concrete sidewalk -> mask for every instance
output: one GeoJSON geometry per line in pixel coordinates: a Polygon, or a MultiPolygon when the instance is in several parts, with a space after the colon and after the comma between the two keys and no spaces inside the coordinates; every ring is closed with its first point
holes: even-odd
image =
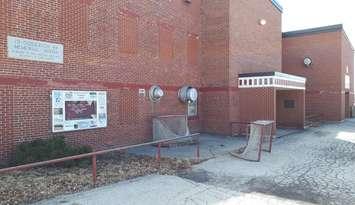
{"type": "Polygon", "coordinates": [[[262,205],[273,204],[296,205],[306,205],[307,203],[294,201],[280,198],[273,196],[264,195],[259,193],[252,193],[244,194],[213,186],[195,182],[174,176],[164,176],[155,175],[144,177],[129,181],[123,182],[113,185],[95,189],[87,192],[62,197],[58,197],[54,199],[35,204],[38,205],[141,205],[145,204],[150,205],[179,205],[183,204],[188,205],[204,205],[208,204],[219,205],[246,205],[255,204],[262,205]]]}
{"type": "MultiPolygon", "coordinates": [[[[206,134],[201,134],[199,138],[200,144],[200,158],[203,160],[214,158],[217,156],[228,155],[231,150],[234,150],[246,145],[247,142],[245,137],[233,137],[216,135],[206,134]]],[[[196,145],[183,145],[185,146],[161,147],[161,156],[164,157],[176,158],[191,159],[195,158],[196,154],[196,145]]],[[[127,151],[131,154],[142,155],[155,156],[158,149],[154,146],[145,146],[143,147],[138,147],[127,151]]],[[[276,135],[276,142],[279,138],[295,134],[302,132],[302,130],[294,129],[278,129],[276,135]]]]}
{"type": "MultiPolygon", "coordinates": [[[[202,160],[205,160],[213,158],[217,156],[225,155],[229,151],[237,148],[243,146],[246,142],[245,138],[239,137],[230,137],[220,136],[205,134],[201,134],[199,138],[200,144],[200,156],[202,160]]],[[[164,157],[176,158],[189,159],[194,159],[196,156],[196,145],[193,144],[189,145],[166,147],[161,147],[161,156],[164,157]]],[[[142,147],[138,147],[133,149],[128,150],[128,153],[138,155],[142,155],[155,156],[157,151],[156,146],[146,146],[142,147]]]]}

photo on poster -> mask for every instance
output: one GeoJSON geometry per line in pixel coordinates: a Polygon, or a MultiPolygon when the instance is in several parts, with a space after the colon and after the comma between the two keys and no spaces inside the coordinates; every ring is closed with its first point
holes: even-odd
{"type": "Polygon", "coordinates": [[[63,108],[54,108],[53,111],[54,115],[63,115],[63,108]]]}
{"type": "Polygon", "coordinates": [[[97,105],[96,101],[65,101],[65,120],[69,121],[70,120],[79,120],[92,119],[96,119],[97,111],[97,105]]]}

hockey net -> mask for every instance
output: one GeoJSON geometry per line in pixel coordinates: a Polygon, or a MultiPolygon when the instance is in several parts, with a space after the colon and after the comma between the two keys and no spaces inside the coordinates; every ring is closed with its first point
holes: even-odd
{"type": "MultiPolygon", "coordinates": [[[[199,133],[191,134],[188,124],[188,117],[185,115],[167,115],[169,116],[164,116],[154,117],[153,120],[153,140],[156,141],[170,139],[182,137],[193,136],[199,133]]],[[[178,143],[186,142],[189,143],[193,143],[194,141],[193,139],[185,138],[187,139],[177,140],[178,143]]]]}
{"type": "Polygon", "coordinates": [[[260,161],[261,156],[261,152],[262,150],[266,151],[271,152],[273,130],[274,122],[272,121],[257,121],[255,122],[250,124],[250,129],[248,136],[248,141],[246,146],[236,150],[232,151],[231,154],[232,155],[239,158],[251,161],[260,161]]]}

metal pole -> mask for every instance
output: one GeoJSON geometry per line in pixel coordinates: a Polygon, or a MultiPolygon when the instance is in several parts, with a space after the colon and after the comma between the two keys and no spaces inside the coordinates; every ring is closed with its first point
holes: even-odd
{"type": "Polygon", "coordinates": [[[161,143],[158,143],[158,147],[157,150],[158,148],[157,153],[156,159],[160,165],[161,155],[161,143]]]}
{"type": "Polygon", "coordinates": [[[197,163],[201,162],[200,161],[200,143],[198,135],[196,138],[197,138],[196,144],[197,142],[196,147],[196,153],[197,163]]]}
{"type": "Polygon", "coordinates": [[[92,171],[93,183],[94,187],[96,185],[97,177],[97,168],[96,159],[96,155],[93,155],[92,158],[92,171]]]}
{"type": "Polygon", "coordinates": [[[264,127],[262,124],[260,127],[261,128],[261,132],[260,132],[261,134],[260,139],[261,137],[260,141],[259,150],[258,156],[258,160],[256,161],[260,162],[261,158],[262,145],[263,141],[264,127]]]}

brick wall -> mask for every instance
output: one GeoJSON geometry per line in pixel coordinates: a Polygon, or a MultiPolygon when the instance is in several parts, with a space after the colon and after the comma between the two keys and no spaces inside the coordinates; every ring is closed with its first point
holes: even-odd
{"type": "MultiPolygon", "coordinates": [[[[0,70],[0,111],[1,115],[0,122],[0,159],[6,159],[16,143],[52,136],[50,118],[50,94],[52,89],[85,90],[108,90],[108,128],[65,133],[66,139],[73,143],[96,145],[109,144],[131,144],[151,140],[151,116],[166,114],[185,114],[187,107],[177,100],[177,92],[180,87],[187,84],[201,88],[200,51],[199,45],[201,32],[200,1],[195,1],[191,4],[186,4],[182,1],[159,1],[152,0],[144,1],[136,0],[110,1],[96,0],[78,1],[74,0],[56,1],[41,0],[32,2],[23,0],[11,1],[2,0],[0,6],[0,61],[1,65],[0,70]],[[6,35],[64,44],[64,64],[58,64],[10,59],[6,57],[6,35]],[[138,88],[145,88],[147,92],[152,84],[159,84],[164,88],[166,96],[158,103],[154,104],[149,101],[148,96],[139,97],[138,88]],[[162,31],[162,25],[169,29],[162,31]]],[[[200,120],[198,116],[190,121],[194,130],[200,130],[200,120]]]]}
{"type": "Polygon", "coordinates": [[[13,143],[14,143],[11,138],[12,134],[12,122],[13,122],[12,118],[13,116],[6,113],[12,113],[13,109],[12,107],[13,101],[12,103],[13,91],[12,86],[2,85],[0,85],[0,97],[1,95],[0,111],[1,115],[0,116],[0,153],[1,159],[6,158],[8,158],[9,151],[12,147],[13,143]]]}
{"type": "MultiPolygon", "coordinates": [[[[345,58],[347,63],[348,61],[350,75],[353,76],[353,67],[350,56],[352,55],[348,47],[346,52],[341,51],[348,42],[342,40],[342,31],[330,32],[315,34],[304,35],[295,37],[289,37],[283,38],[283,72],[292,74],[302,76],[307,78],[306,93],[306,115],[315,114],[322,115],[323,120],[332,121],[340,121],[344,119],[345,115],[345,91],[344,86],[345,66],[345,58]],[[311,68],[306,68],[303,64],[303,59],[306,57],[310,57],[313,61],[311,68]]],[[[353,77],[351,79],[353,85],[353,77]]]]}
{"type": "Polygon", "coordinates": [[[304,127],[305,115],[305,91],[303,90],[280,90],[276,91],[276,121],[278,126],[301,128],[303,129],[304,127]],[[285,107],[285,103],[286,99],[288,101],[290,100],[294,102],[294,107],[292,108],[287,108],[285,107]]]}
{"type": "MultiPolygon", "coordinates": [[[[282,41],[281,30],[281,22],[282,16],[281,12],[274,7],[269,1],[262,2],[258,0],[242,0],[240,1],[230,0],[230,8],[229,17],[230,21],[229,38],[229,69],[228,78],[230,87],[238,87],[238,74],[245,73],[276,71],[281,71],[281,45],[282,41]],[[262,19],[266,20],[267,24],[263,26],[258,23],[262,19]],[[239,8],[244,8],[237,12],[233,12],[239,8]]],[[[274,89],[241,89],[236,92],[230,92],[230,121],[235,121],[248,122],[256,120],[276,120],[275,93],[274,89]]]]}
{"type": "Polygon", "coordinates": [[[245,122],[252,122],[258,120],[271,120],[276,121],[276,92],[275,88],[255,88],[251,89],[240,89],[239,110],[240,108],[240,121],[245,122]]]}
{"type": "MultiPolygon", "coordinates": [[[[167,114],[185,114],[188,108],[177,99],[177,90],[185,84],[200,88],[199,116],[190,119],[192,130],[218,133],[229,134],[229,122],[240,120],[241,110],[239,104],[248,109],[248,104],[243,102],[244,94],[237,87],[237,73],[247,71],[280,70],[281,14],[270,1],[244,0],[240,1],[228,0],[195,0],[188,4],[181,0],[164,1],[150,0],[124,0],[116,1],[94,0],[70,0],[58,1],[40,0],[36,1],[14,0],[0,0],[0,94],[0,116],[0,159],[6,159],[17,143],[52,136],[50,118],[50,94],[52,89],[79,90],[105,90],[108,94],[108,128],[64,133],[66,139],[72,143],[96,145],[109,144],[125,145],[151,140],[151,116],[167,114]],[[64,64],[57,64],[6,58],[6,39],[7,35],[64,44],[64,64]],[[167,95],[158,103],[151,103],[147,96],[141,98],[138,94],[139,87],[147,90],[153,84],[161,85],[167,95]],[[264,28],[258,25],[258,17],[267,19],[268,23],[264,28]],[[230,26],[237,28],[231,32],[230,26]]],[[[266,90],[262,98],[271,93],[266,90]]]]}
{"type": "Polygon", "coordinates": [[[204,131],[212,133],[221,133],[226,134],[228,131],[229,113],[224,110],[229,107],[228,79],[229,59],[228,55],[229,51],[228,37],[229,21],[228,14],[229,16],[229,0],[213,1],[215,0],[203,0],[201,9],[202,15],[202,36],[201,40],[202,56],[202,83],[203,87],[207,87],[210,89],[202,89],[202,115],[204,131]]]}
{"type": "MultiPolygon", "coordinates": [[[[213,128],[212,131],[219,133],[229,133],[229,123],[232,121],[248,121],[254,119],[260,119],[268,115],[270,109],[264,110],[265,106],[258,104],[251,106],[245,98],[250,97],[248,93],[257,92],[261,100],[271,92],[266,91],[255,91],[251,90],[247,91],[238,89],[238,73],[252,72],[281,71],[281,14],[270,1],[248,0],[224,0],[220,1],[204,0],[202,6],[202,11],[203,15],[202,22],[202,64],[203,68],[202,73],[202,85],[210,87],[214,87],[214,91],[204,95],[203,114],[203,120],[204,128],[213,128]],[[251,117],[243,111],[250,113],[256,110],[262,110],[261,114],[251,117]],[[264,26],[259,25],[259,19],[266,19],[268,23],[264,26]],[[222,111],[224,106],[228,111],[222,111]]],[[[270,119],[275,119],[274,113],[270,119]]]]}
{"type": "Polygon", "coordinates": [[[342,96],[342,100],[346,102],[342,103],[345,107],[341,109],[344,111],[344,118],[352,117],[351,116],[351,108],[354,104],[354,51],[353,47],[350,42],[344,31],[342,31],[342,39],[341,37],[342,45],[342,72],[342,90],[344,94],[344,96],[342,96]],[[350,77],[350,89],[345,88],[345,75],[349,75],[350,77]]]}
{"type": "Polygon", "coordinates": [[[237,85],[236,77],[238,73],[247,73],[273,71],[281,71],[281,46],[282,42],[281,29],[281,12],[274,7],[269,1],[251,0],[230,0],[230,28],[229,32],[230,40],[230,67],[231,67],[229,75],[231,85],[237,85]],[[266,25],[262,26],[258,23],[261,19],[265,19],[267,21],[266,25]],[[236,10],[240,12],[231,12],[236,10]]]}

